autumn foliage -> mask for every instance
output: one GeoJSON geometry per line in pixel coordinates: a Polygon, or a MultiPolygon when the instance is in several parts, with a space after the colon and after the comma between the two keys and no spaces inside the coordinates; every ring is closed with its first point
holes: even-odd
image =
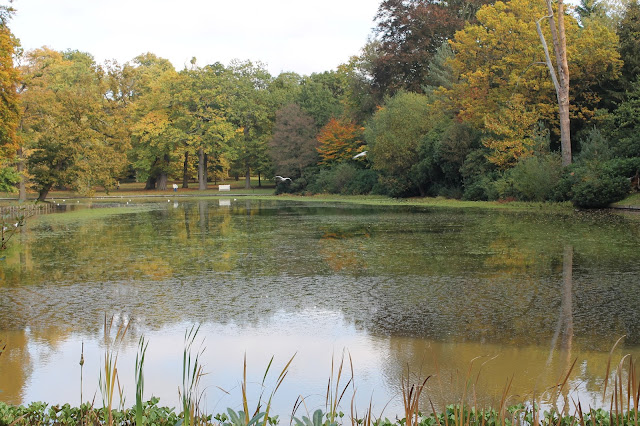
{"type": "Polygon", "coordinates": [[[320,164],[329,165],[329,164],[342,162],[351,158],[359,152],[359,149],[362,144],[362,136],[364,129],[351,121],[332,118],[319,132],[317,139],[320,144],[317,149],[321,159],[320,164]]]}

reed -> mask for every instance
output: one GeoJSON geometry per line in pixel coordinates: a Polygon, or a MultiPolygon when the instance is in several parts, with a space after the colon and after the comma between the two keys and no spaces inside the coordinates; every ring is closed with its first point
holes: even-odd
{"type": "Polygon", "coordinates": [[[335,361],[334,356],[332,356],[331,367],[331,373],[328,381],[327,390],[325,401],[326,413],[326,417],[330,424],[335,424],[337,418],[341,416],[338,409],[343,398],[347,390],[354,380],[354,374],[352,358],[350,352],[343,350],[340,363],[334,377],[335,365],[335,361]],[[341,386],[342,374],[344,369],[345,353],[348,355],[350,371],[350,376],[343,388],[341,386]]]}
{"type": "MultiPolygon", "coordinates": [[[[274,387],[270,393],[266,406],[263,419],[263,426],[266,426],[269,420],[269,416],[271,409],[271,405],[273,398],[287,375],[291,364],[297,354],[294,354],[289,360],[279,374],[274,387]]],[[[274,359],[274,356],[272,356],[265,371],[261,385],[263,392],[265,388],[265,382],[274,359]]],[[[245,409],[248,407],[246,399],[246,353],[245,355],[245,363],[244,368],[245,378],[244,385],[243,400],[245,409]]],[[[261,392],[256,410],[256,414],[258,413],[261,407],[261,402],[263,393],[261,392]]]]}
{"type": "Polygon", "coordinates": [[[146,351],[147,349],[148,343],[142,335],[139,340],[138,351],[136,355],[135,366],[136,392],[136,426],[143,426],[143,404],[144,382],[144,378],[143,369],[146,351]]]}
{"type": "Polygon", "coordinates": [[[205,349],[202,345],[197,351],[194,351],[194,344],[201,325],[193,326],[185,332],[185,346],[183,354],[182,383],[182,390],[178,389],[179,395],[182,402],[183,412],[183,420],[182,425],[187,426],[195,425],[199,414],[199,404],[202,394],[198,395],[200,381],[205,374],[200,359],[205,349]]]}
{"type": "MultiPolygon", "coordinates": [[[[104,361],[103,365],[100,371],[99,382],[99,388],[102,396],[103,404],[103,413],[105,424],[110,426],[113,425],[113,416],[112,412],[113,404],[113,399],[115,392],[115,385],[119,382],[118,375],[117,364],[119,348],[129,327],[129,323],[120,323],[117,329],[115,337],[112,342],[111,335],[114,318],[112,315],[109,321],[105,313],[104,322],[104,342],[105,346],[104,361]]],[[[120,393],[120,397],[121,405],[123,405],[122,394],[122,390],[118,383],[118,389],[120,393]]]]}
{"type": "Polygon", "coordinates": [[[411,374],[408,366],[407,368],[407,375],[401,378],[401,384],[403,403],[405,415],[406,426],[415,426],[419,424],[420,411],[419,410],[419,400],[427,382],[431,376],[427,376],[423,381],[421,378],[421,373],[418,374],[417,381],[415,384],[411,379],[411,374]]]}

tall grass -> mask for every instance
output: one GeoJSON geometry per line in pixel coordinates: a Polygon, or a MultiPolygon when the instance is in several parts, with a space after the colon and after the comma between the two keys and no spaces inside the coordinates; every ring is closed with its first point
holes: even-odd
{"type": "MultiPolygon", "coordinates": [[[[266,408],[262,420],[262,425],[266,426],[269,420],[269,415],[271,410],[271,406],[273,398],[283,382],[289,371],[289,368],[296,355],[295,353],[285,365],[279,374],[275,385],[271,391],[268,399],[266,403],[266,408]]],[[[261,391],[256,408],[254,413],[254,417],[259,414],[262,407],[262,399],[265,388],[265,383],[274,359],[274,356],[272,356],[265,370],[261,384],[261,391]]],[[[242,390],[244,413],[248,413],[248,404],[246,386],[247,385],[246,370],[247,365],[246,360],[246,352],[244,358],[242,390]]]]}
{"type": "Polygon", "coordinates": [[[413,383],[410,378],[410,374],[409,367],[407,367],[407,376],[401,378],[401,384],[403,403],[405,414],[406,426],[414,426],[419,424],[420,411],[419,406],[420,397],[425,388],[427,382],[431,376],[427,376],[422,382],[419,373],[417,383],[413,383]]]}
{"type": "Polygon", "coordinates": [[[328,381],[325,406],[327,419],[330,423],[336,423],[336,419],[340,414],[338,410],[340,404],[348,388],[354,382],[354,374],[352,358],[350,352],[343,350],[339,365],[334,378],[334,373],[335,361],[332,355],[331,368],[331,373],[328,381]],[[350,376],[342,388],[341,384],[342,376],[344,367],[345,357],[346,352],[348,356],[350,372],[350,376]]]}
{"type": "MultiPolygon", "coordinates": [[[[466,374],[459,376],[464,380],[460,399],[449,403],[438,411],[435,407],[427,383],[433,384],[435,378],[439,386],[447,387],[454,384],[442,384],[440,372],[436,362],[435,373],[424,377],[421,370],[416,375],[408,369],[401,379],[402,401],[404,405],[404,417],[394,422],[375,417],[371,399],[363,417],[359,417],[355,408],[356,389],[354,383],[354,370],[351,355],[345,350],[339,363],[332,355],[330,376],[327,384],[324,413],[320,408],[300,419],[294,417],[296,411],[304,402],[304,398],[296,400],[290,421],[297,426],[335,426],[341,423],[343,415],[340,411],[341,403],[349,387],[353,389],[351,401],[351,426],[511,426],[516,425],[539,426],[639,426],[640,373],[630,354],[624,355],[617,363],[613,363],[613,352],[622,339],[617,341],[609,355],[602,391],[602,402],[609,405],[609,411],[591,408],[584,410],[579,400],[573,400],[569,380],[577,361],[572,363],[540,397],[534,393],[527,405],[510,406],[512,377],[507,379],[498,406],[479,408],[476,402],[476,389],[482,367],[493,358],[483,362],[476,374],[473,367],[481,357],[477,357],[470,361],[466,374]],[[429,402],[431,411],[429,415],[422,414],[420,405],[429,402]],[[542,411],[542,401],[546,401],[547,410],[542,411]]],[[[200,327],[193,326],[185,332],[182,386],[179,390],[183,410],[180,417],[170,409],[157,407],[158,398],[154,398],[145,405],[143,401],[144,385],[143,371],[148,341],[142,336],[139,340],[135,365],[136,399],[135,409],[125,410],[117,369],[118,349],[128,329],[128,324],[121,324],[111,339],[114,317],[108,321],[105,315],[105,347],[104,364],[101,368],[99,384],[103,399],[103,411],[94,409],[93,405],[82,403],[79,409],[56,406],[46,411],[46,404],[36,402],[29,407],[8,407],[0,402],[0,425],[69,424],[135,424],[206,425],[211,425],[211,416],[204,416],[199,407],[202,396],[199,392],[201,379],[205,375],[200,359],[205,349],[195,347],[200,327]],[[120,411],[112,409],[117,384],[120,395],[120,411]],[[146,409],[149,414],[149,419],[142,416],[146,409]]],[[[222,426],[264,426],[278,424],[278,416],[270,417],[273,398],[287,376],[296,354],[292,356],[280,371],[271,390],[265,399],[267,378],[273,368],[274,356],[270,359],[262,377],[260,394],[253,415],[249,407],[247,367],[247,358],[245,353],[241,386],[242,410],[237,412],[228,408],[229,416],[215,416],[222,426]]],[[[0,356],[6,349],[7,344],[0,340],[0,356]]]]}
{"type": "Polygon", "coordinates": [[[199,414],[199,404],[202,394],[198,395],[201,378],[205,375],[200,359],[205,349],[202,345],[198,350],[194,352],[194,345],[200,326],[193,325],[189,330],[185,331],[185,335],[184,339],[185,345],[183,356],[182,381],[182,391],[179,387],[179,396],[182,402],[183,412],[183,418],[182,425],[187,426],[195,425],[199,414]]]}
{"type": "Polygon", "coordinates": [[[113,425],[113,418],[112,409],[116,383],[118,383],[118,387],[121,405],[124,405],[123,394],[122,389],[119,384],[117,364],[119,348],[129,327],[129,323],[120,323],[117,329],[115,337],[112,342],[111,335],[114,318],[112,315],[109,321],[105,313],[104,322],[104,341],[105,349],[103,366],[101,367],[99,379],[99,388],[102,396],[103,404],[103,414],[105,423],[110,426],[113,425]]]}
{"type": "Polygon", "coordinates": [[[136,355],[135,366],[136,392],[136,426],[143,426],[143,405],[144,383],[144,378],[143,369],[146,352],[148,345],[148,341],[145,341],[144,335],[139,338],[138,351],[136,355]]]}

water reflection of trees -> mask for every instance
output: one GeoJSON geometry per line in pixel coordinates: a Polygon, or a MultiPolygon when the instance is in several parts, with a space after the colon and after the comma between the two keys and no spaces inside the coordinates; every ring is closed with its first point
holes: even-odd
{"type": "Polygon", "coordinates": [[[576,338],[588,340],[602,349],[610,345],[611,334],[628,334],[630,342],[640,342],[639,314],[632,308],[638,301],[635,249],[639,237],[628,229],[639,226],[614,216],[580,218],[527,213],[515,214],[397,210],[328,205],[279,204],[265,201],[235,201],[228,207],[220,207],[217,200],[200,200],[178,204],[151,204],[142,210],[112,209],[106,215],[69,217],[61,215],[42,218],[27,230],[24,243],[7,257],[1,290],[5,315],[0,313],[0,328],[9,323],[23,327],[40,314],[64,320],[64,315],[125,307],[138,316],[149,316],[147,304],[163,308],[152,317],[161,324],[180,316],[190,319],[195,315],[213,320],[240,314],[246,299],[258,295],[272,295],[279,301],[258,308],[264,312],[310,304],[336,309],[378,334],[399,334],[460,341],[523,343],[548,341],[555,329],[556,315],[563,302],[558,290],[565,240],[574,246],[576,274],[582,284],[574,293],[576,312],[574,327],[576,338]],[[56,300],[56,308],[46,312],[36,308],[13,309],[8,305],[31,303],[35,297],[56,300]],[[217,306],[236,303],[241,307],[225,306],[229,315],[217,313],[217,306]],[[215,313],[200,312],[211,307],[215,313]]]}
{"type": "MultiPolygon", "coordinates": [[[[409,374],[414,382],[432,375],[421,401],[423,409],[428,409],[433,402],[442,410],[446,404],[463,402],[481,407],[499,407],[504,390],[508,389],[509,404],[535,400],[547,404],[553,404],[558,396],[563,400],[557,402],[573,409],[579,400],[585,406],[597,407],[604,403],[601,399],[603,378],[610,354],[606,351],[592,350],[592,345],[574,345],[574,313],[575,307],[574,248],[568,243],[563,249],[562,262],[561,284],[556,295],[547,294],[548,298],[556,297],[560,299],[560,305],[554,316],[555,322],[554,331],[547,345],[521,342],[517,345],[496,345],[479,340],[463,341],[454,338],[449,341],[439,338],[422,340],[392,335],[389,339],[389,361],[385,366],[385,374],[389,387],[400,392],[400,378],[409,374]],[[555,392],[555,386],[567,379],[560,395],[555,392]]],[[[611,346],[617,336],[611,335],[609,341],[611,346]]],[[[624,352],[618,351],[617,356],[622,357],[624,352]]]]}
{"type": "MultiPolygon", "coordinates": [[[[216,199],[177,204],[150,204],[145,207],[105,209],[75,215],[53,215],[33,221],[21,236],[21,244],[12,246],[0,272],[0,333],[23,333],[26,328],[46,331],[53,323],[94,337],[100,335],[104,313],[122,313],[133,320],[132,339],[136,339],[135,327],[159,329],[168,324],[191,322],[257,324],[280,311],[300,311],[311,307],[342,312],[347,320],[377,336],[389,336],[390,361],[387,376],[396,380],[409,362],[416,364],[426,350],[434,351],[437,358],[446,361],[449,378],[466,370],[471,357],[500,353],[499,359],[483,367],[487,376],[504,377],[504,371],[528,368],[528,376],[540,376],[540,388],[555,380],[569,357],[553,355],[549,368],[543,368],[552,341],[561,342],[568,355],[578,347],[593,359],[576,369],[588,390],[597,388],[599,354],[607,351],[620,334],[628,334],[627,344],[640,343],[640,320],[636,252],[639,238],[637,223],[617,216],[602,215],[581,217],[532,214],[401,210],[328,205],[286,204],[240,200],[221,207],[216,199]]],[[[28,361],[16,366],[12,383],[23,383],[30,371],[28,361]]],[[[517,375],[514,384],[530,392],[531,383],[519,384],[517,375]]],[[[19,386],[5,391],[19,396],[19,386]]],[[[483,385],[499,394],[494,384],[483,385]]]]}

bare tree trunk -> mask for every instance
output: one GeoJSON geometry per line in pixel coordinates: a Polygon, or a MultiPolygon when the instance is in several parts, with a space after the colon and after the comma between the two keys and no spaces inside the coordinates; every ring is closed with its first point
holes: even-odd
{"type": "Polygon", "coordinates": [[[262,173],[258,172],[258,187],[261,188],[261,174],[262,173]]]}
{"type": "Polygon", "coordinates": [[[41,202],[44,202],[52,186],[53,185],[49,185],[43,188],[39,191],[39,195],[37,200],[41,202]]]}
{"type": "Polygon", "coordinates": [[[183,179],[182,188],[188,188],[188,158],[189,154],[186,150],[184,155],[183,172],[183,179]]]}
{"type": "Polygon", "coordinates": [[[198,151],[198,174],[199,190],[206,190],[207,188],[206,162],[206,155],[202,146],[198,151]]]}
{"type": "Polygon", "coordinates": [[[247,161],[245,168],[246,166],[245,173],[245,189],[249,189],[251,188],[250,179],[250,167],[247,161]]]}
{"type": "Polygon", "coordinates": [[[18,199],[20,203],[26,201],[26,190],[25,167],[25,162],[22,147],[17,150],[18,163],[17,161],[17,170],[19,177],[19,195],[18,199]]]}
{"type": "Polygon", "coordinates": [[[559,117],[561,138],[562,164],[564,167],[572,163],[572,154],[570,130],[570,100],[569,96],[570,82],[567,55],[566,40],[564,18],[564,7],[563,0],[558,0],[558,6],[557,21],[554,16],[551,0],[545,0],[548,12],[548,16],[542,18],[536,22],[537,30],[543,46],[546,60],[556,92],[559,111],[559,117]],[[548,18],[552,37],[554,54],[556,60],[557,72],[554,68],[545,39],[540,26],[540,20],[548,18]]]}
{"type": "Polygon", "coordinates": [[[150,190],[155,189],[156,185],[156,177],[154,176],[149,176],[146,182],[144,190],[150,190]]]}
{"type": "Polygon", "coordinates": [[[167,172],[161,172],[157,180],[157,190],[163,191],[167,189],[168,177],[167,172]]]}
{"type": "Polygon", "coordinates": [[[245,189],[251,189],[250,180],[250,155],[248,151],[248,147],[247,146],[250,135],[250,126],[246,125],[244,129],[245,147],[245,189]]]}

